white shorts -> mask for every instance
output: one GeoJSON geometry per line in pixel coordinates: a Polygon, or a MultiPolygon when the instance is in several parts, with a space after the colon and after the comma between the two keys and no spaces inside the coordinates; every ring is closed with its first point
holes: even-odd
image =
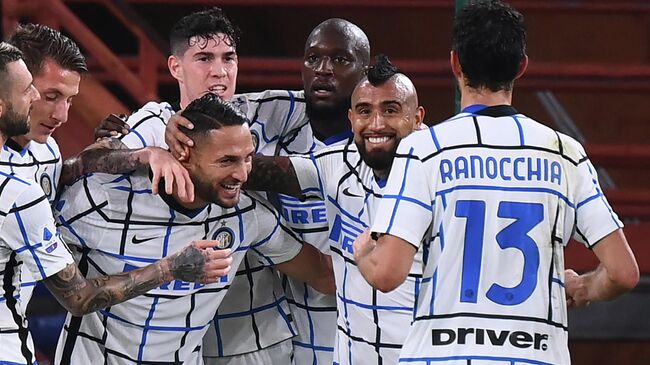
{"type": "Polygon", "coordinates": [[[290,365],[293,353],[293,347],[291,339],[287,339],[276,344],[260,350],[242,354],[224,357],[203,357],[204,363],[206,365],[290,365]]]}

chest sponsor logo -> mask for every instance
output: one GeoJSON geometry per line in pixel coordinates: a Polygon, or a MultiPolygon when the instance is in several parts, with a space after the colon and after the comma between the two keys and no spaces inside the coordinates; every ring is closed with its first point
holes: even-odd
{"type": "Polygon", "coordinates": [[[363,231],[355,226],[349,223],[344,221],[341,216],[337,214],[335,220],[330,229],[329,239],[333,241],[338,242],[343,250],[347,251],[348,253],[353,254],[353,245],[354,241],[363,231]]]}
{"type": "Polygon", "coordinates": [[[284,219],[291,224],[305,224],[327,223],[326,209],[324,205],[316,205],[318,206],[302,207],[298,207],[283,205],[282,208],[282,214],[284,219]]]}
{"type": "Polygon", "coordinates": [[[432,342],[433,346],[459,345],[471,344],[482,345],[502,346],[510,345],[520,349],[531,348],[537,350],[546,351],[548,347],[547,343],[548,339],[548,334],[536,333],[531,333],[524,331],[497,330],[480,328],[441,328],[432,330],[432,342]]]}

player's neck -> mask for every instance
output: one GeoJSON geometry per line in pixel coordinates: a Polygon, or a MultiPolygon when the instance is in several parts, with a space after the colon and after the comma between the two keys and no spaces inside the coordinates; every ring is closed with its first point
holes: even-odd
{"type": "Polygon", "coordinates": [[[461,88],[461,110],[471,105],[480,104],[488,106],[505,105],[511,105],[512,101],[512,91],[505,91],[503,90],[495,92],[485,88],[478,89],[465,86],[461,88]]]}
{"type": "Polygon", "coordinates": [[[4,145],[7,139],[4,134],[0,132],[0,147],[4,145]]]}
{"type": "Polygon", "coordinates": [[[28,137],[27,139],[27,135],[21,135],[19,136],[15,136],[10,138],[17,143],[20,147],[24,149],[30,142],[31,141],[28,137]]]}
{"type": "Polygon", "coordinates": [[[347,115],[335,117],[327,118],[316,118],[310,117],[310,123],[315,136],[322,141],[330,137],[349,131],[351,127],[348,121],[347,115]]]}

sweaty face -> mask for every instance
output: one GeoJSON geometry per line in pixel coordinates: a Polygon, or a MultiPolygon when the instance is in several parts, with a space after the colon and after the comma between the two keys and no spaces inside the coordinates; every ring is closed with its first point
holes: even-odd
{"type": "Polygon", "coordinates": [[[355,48],[355,43],[339,29],[331,28],[323,28],[312,33],[306,44],[302,69],[303,84],[309,113],[333,114],[339,112],[344,115],[350,104],[350,96],[356,85],[362,76],[364,64],[355,48]]]}
{"type": "Polygon", "coordinates": [[[231,100],[235,92],[238,67],[238,60],[236,51],[231,40],[221,32],[211,37],[206,38],[200,37],[192,37],[189,42],[190,46],[181,57],[173,55],[169,57],[168,64],[171,74],[178,80],[181,91],[181,106],[185,107],[192,101],[209,92],[217,94],[225,100],[231,100]]]}
{"type": "Polygon", "coordinates": [[[366,79],[357,87],[352,96],[352,107],[349,113],[349,118],[351,122],[355,141],[364,162],[373,169],[380,170],[388,170],[391,165],[400,140],[409,134],[420,125],[424,112],[422,108],[418,108],[416,98],[407,86],[395,81],[395,76],[377,87],[373,86],[366,79]]]}
{"type": "Polygon", "coordinates": [[[188,170],[195,186],[195,194],[197,198],[205,202],[215,203],[226,208],[234,207],[239,201],[241,185],[247,180],[250,171],[254,149],[250,132],[247,124],[239,126],[225,126],[219,129],[211,131],[197,141],[196,146],[191,150],[188,170]]]}
{"type": "Polygon", "coordinates": [[[41,95],[41,99],[34,103],[30,116],[30,130],[26,137],[27,141],[33,140],[39,143],[45,143],[50,135],[60,126],[68,120],[68,113],[73,99],[79,92],[79,85],[81,80],[81,76],[78,72],[64,69],[55,61],[51,59],[47,59],[44,63],[43,67],[39,73],[34,78],[34,85],[41,95]]]}
{"type": "Polygon", "coordinates": [[[32,77],[23,61],[21,60],[7,64],[7,73],[10,79],[7,83],[10,88],[6,95],[6,99],[2,99],[2,113],[0,116],[0,131],[7,137],[11,137],[26,134],[29,130],[30,111],[34,102],[39,99],[39,94],[32,82],[32,77]]]}

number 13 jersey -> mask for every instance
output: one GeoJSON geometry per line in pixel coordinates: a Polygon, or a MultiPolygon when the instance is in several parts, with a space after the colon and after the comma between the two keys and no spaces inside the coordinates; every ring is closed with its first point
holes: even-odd
{"type": "Polygon", "coordinates": [[[417,132],[403,140],[399,147],[372,230],[397,236],[417,246],[431,223],[433,238],[429,247],[424,247],[424,272],[414,320],[399,360],[415,364],[530,364],[569,364],[563,247],[573,238],[591,248],[599,239],[623,226],[603,196],[593,167],[579,143],[519,113],[510,106],[472,106],[456,116],[425,131],[417,132]]]}

